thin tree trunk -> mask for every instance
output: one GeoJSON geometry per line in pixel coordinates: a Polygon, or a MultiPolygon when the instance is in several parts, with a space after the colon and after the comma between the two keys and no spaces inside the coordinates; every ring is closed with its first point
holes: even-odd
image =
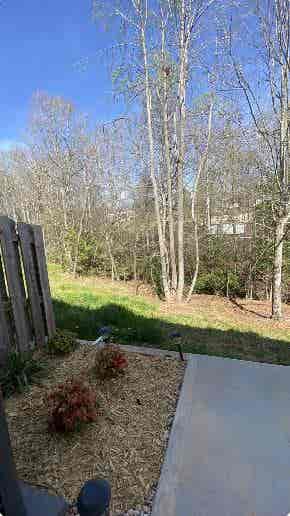
{"type": "Polygon", "coordinates": [[[280,137],[280,166],[281,176],[279,181],[280,195],[280,216],[276,219],[275,236],[274,241],[275,245],[274,250],[273,277],[272,310],[272,318],[278,320],[282,318],[282,275],[283,257],[284,233],[286,224],[289,220],[290,216],[289,186],[288,182],[289,178],[289,115],[289,104],[288,100],[289,94],[288,90],[289,56],[287,53],[287,62],[281,68],[281,114],[280,137]]]}
{"type": "Polygon", "coordinates": [[[149,232],[147,229],[146,234],[146,246],[147,254],[150,250],[150,243],[149,236],[149,232]]]}
{"type": "Polygon", "coordinates": [[[229,298],[230,294],[229,281],[230,275],[229,277],[229,273],[227,270],[226,275],[226,297],[229,298]]]}
{"type": "Polygon", "coordinates": [[[248,299],[252,300],[253,298],[253,279],[252,270],[252,266],[250,263],[249,270],[249,282],[248,295],[248,299]]]}
{"type": "Polygon", "coordinates": [[[195,254],[195,270],[190,287],[187,298],[187,302],[189,302],[191,298],[193,292],[195,288],[199,270],[199,265],[200,261],[199,250],[198,227],[196,209],[196,201],[197,191],[199,183],[200,178],[206,167],[207,163],[210,142],[212,130],[213,103],[213,98],[210,105],[208,121],[208,130],[206,147],[203,154],[199,164],[198,171],[196,177],[192,194],[192,203],[191,210],[194,227],[195,254]]]}
{"type": "Polygon", "coordinates": [[[170,148],[168,126],[168,99],[167,76],[167,69],[165,65],[165,26],[162,29],[162,45],[163,67],[162,73],[163,83],[163,91],[162,114],[164,145],[167,174],[167,183],[168,205],[168,215],[169,237],[169,250],[170,258],[171,280],[170,290],[172,294],[176,294],[177,286],[177,271],[175,245],[174,224],[173,206],[172,185],[172,166],[170,154],[170,148]]]}
{"type": "Polygon", "coordinates": [[[276,222],[274,245],[275,245],[274,254],[273,270],[272,295],[272,318],[279,321],[282,317],[282,273],[283,257],[284,235],[286,220],[283,219],[276,222]]]}
{"type": "Polygon", "coordinates": [[[110,259],[111,265],[111,278],[113,282],[115,280],[119,280],[119,277],[117,273],[117,269],[114,257],[112,252],[110,238],[108,237],[106,237],[106,242],[110,259]]]}
{"type": "Polygon", "coordinates": [[[168,125],[167,106],[167,102],[165,108],[164,106],[163,121],[164,141],[167,172],[167,179],[168,201],[168,214],[169,236],[170,263],[171,269],[171,287],[174,293],[176,293],[177,287],[177,272],[176,259],[175,246],[174,223],[173,207],[172,186],[172,170],[170,154],[169,146],[168,125]]]}
{"type": "Polygon", "coordinates": [[[208,233],[210,233],[211,225],[210,208],[210,199],[209,195],[207,195],[206,204],[206,209],[207,225],[207,229],[208,233]]]}
{"type": "Polygon", "coordinates": [[[133,269],[134,281],[137,281],[137,244],[138,234],[136,234],[135,245],[134,243],[133,258],[133,269]]]}
{"type": "Polygon", "coordinates": [[[194,213],[194,204],[193,206],[193,213],[192,218],[193,216],[194,232],[195,252],[195,269],[190,288],[187,298],[187,302],[189,302],[196,285],[197,277],[198,277],[200,260],[199,249],[198,227],[196,216],[194,213]]]}
{"type": "Polygon", "coordinates": [[[73,276],[75,277],[77,272],[77,268],[79,256],[79,251],[80,241],[83,229],[83,224],[85,216],[87,204],[87,192],[86,194],[84,204],[81,216],[78,233],[74,260],[73,267],[73,276]]]}
{"type": "Polygon", "coordinates": [[[150,156],[150,172],[153,189],[158,236],[161,264],[162,282],[165,299],[169,302],[170,296],[166,263],[166,249],[162,227],[159,199],[158,189],[155,171],[154,146],[152,119],[152,101],[149,78],[149,72],[147,56],[146,38],[144,24],[141,25],[141,40],[143,55],[145,74],[146,111],[147,113],[147,125],[150,156]]]}
{"type": "Polygon", "coordinates": [[[186,15],[185,10],[185,1],[181,0],[181,17],[180,40],[180,65],[179,80],[178,97],[179,125],[178,144],[177,179],[177,234],[178,256],[178,275],[177,298],[178,301],[182,301],[184,290],[184,181],[183,174],[184,170],[185,144],[184,138],[185,134],[185,126],[186,114],[185,105],[186,83],[187,62],[188,42],[188,38],[186,41],[185,22],[186,15]]]}

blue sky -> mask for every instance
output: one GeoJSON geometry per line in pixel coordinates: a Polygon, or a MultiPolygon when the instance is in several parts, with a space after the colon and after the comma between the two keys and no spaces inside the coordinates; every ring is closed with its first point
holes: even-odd
{"type": "Polygon", "coordinates": [[[1,67],[0,90],[1,115],[0,120],[0,148],[7,149],[12,144],[23,140],[30,101],[33,93],[37,90],[45,91],[52,95],[59,95],[74,102],[80,110],[88,114],[93,120],[107,121],[125,112],[123,103],[116,103],[113,98],[109,70],[100,57],[100,50],[111,46],[110,35],[92,22],[92,0],[4,0],[0,5],[0,49],[1,67]],[[88,64],[84,67],[77,66],[80,60],[88,60],[88,64]]]}

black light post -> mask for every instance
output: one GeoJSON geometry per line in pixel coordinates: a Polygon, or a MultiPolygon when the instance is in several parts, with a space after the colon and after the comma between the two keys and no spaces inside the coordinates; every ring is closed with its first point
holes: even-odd
{"type": "Polygon", "coordinates": [[[175,331],[171,333],[170,336],[171,339],[176,342],[180,357],[181,361],[185,361],[181,345],[181,341],[182,337],[181,333],[177,331],[175,331]]]}

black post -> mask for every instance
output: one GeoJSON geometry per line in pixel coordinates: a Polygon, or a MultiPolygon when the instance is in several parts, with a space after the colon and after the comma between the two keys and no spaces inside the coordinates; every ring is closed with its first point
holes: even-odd
{"type": "Polygon", "coordinates": [[[5,416],[3,398],[2,393],[0,388],[0,493],[1,503],[3,507],[5,516],[27,516],[27,515],[19,486],[16,476],[16,470],[13,458],[11,445],[7,422],[5,416]]]}
{"type": "Polygon", "coordinates": [[[170,334],[170,338],[174,341],[176,341],[177,346],[179,353],[181,361],[185,361],[182,349],[181,341],[182,337],[181,333],[177,331],[175,331],[170,334]]]}

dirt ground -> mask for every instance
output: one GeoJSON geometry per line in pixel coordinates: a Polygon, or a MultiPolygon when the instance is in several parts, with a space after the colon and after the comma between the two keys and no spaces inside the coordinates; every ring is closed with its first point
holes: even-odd
{"type": "Polygon", "coordinates": [[[263,301],[240,299],[228,299],[222,296],[198,294],[193,296],[189,303],[172,304],[168,305],[165,304],[161,305],[160,312],[185,315],[191,315],[196,313],[213,315],[216,313],[223,316],[230,321],[238,323],[241,322],[252,322],[258,325],[267,323],[269,327],[286,328],[290,328],[290,305],[283,304],[283,320],[274,322],[271,318],[271,303],[268,301],[263,301]]]}
{"type": "Polygon", "coordinates": [[[149,357],[131,353],[127,355],[129,365],[126,374],[102,383],[94,377],[91,369],[94,359],[95,350],[82,347],[65,359],[50,359],[51,372],[41,385],[31,387],[27,393],[9,398],[6,402],[6,412],[15,459],[19,478],[35,484],[46,486],[61,493],[71,502],[76,498],[85,480],[96,477],[105,477],[110,481],[112,488],[112,515],[132,507],[140,509],[152,485],[158,481],[168,435],[168,420],[174,413],[184,371],[183,364],[174,360],[149,357]],[[96,391],[100,409],[97,421],[84,426],[82,430],[69,436],[53,435],[47,431],[47,408],[44,402],[44,395],[50,389],[70,377],[82,374],[96,391]]]}

